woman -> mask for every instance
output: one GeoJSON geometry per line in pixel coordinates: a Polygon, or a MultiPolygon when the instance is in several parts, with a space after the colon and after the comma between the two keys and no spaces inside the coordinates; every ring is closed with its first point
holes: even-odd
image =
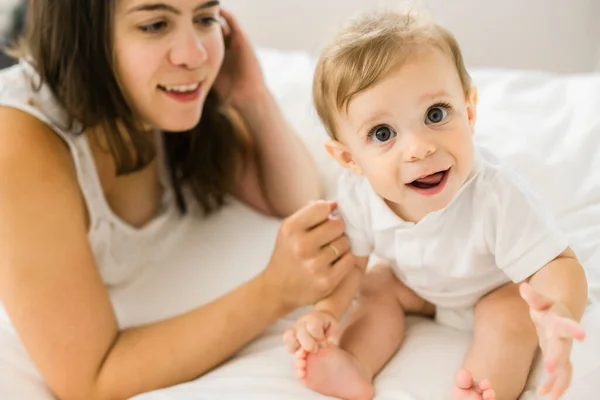
{"type": "Polygon", "coordinates": [[[221,363],[280,317],[298,306],[309,304],[332,292],[354,264],[341,220],[328,217],[336,205],[321,201],[308,203],[320,196],[316,170],[304,148],[285,122],[265,85],[255,56],[234,18],[212,0],[66,0],[58,2],[34,1],[30,4],[27,37],[21,48],[22,63],[0,73],[0,300],[30,357],[55,395],[61,399],[119,399],[193,379],[221,363]],[[159,253],[173,227],[193,214],[190,209],[200,207],[207,215],[223,206],[229,192],[264,213],[285,217],[271,259],[261,274],[215,301],[177,317],[154,324],[120,331],[105,287],[124,282],[159,253]]]}

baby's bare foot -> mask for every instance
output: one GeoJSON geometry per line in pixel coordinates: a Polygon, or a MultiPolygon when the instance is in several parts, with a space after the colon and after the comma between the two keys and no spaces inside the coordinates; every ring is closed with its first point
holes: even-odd
{"type": "Polygon", "coordinates": [[[355,357],[336,346],[328,346],[320,349],[315,353],[307,353],[303,350],[299,350],[297,354],[297,371],[299,376],[309,388],[325,395],[346,400],[371,400],[374,394],[373,385],[367,374],[361,367],[355,357]]]}
{"type": "Polygon", "coordinates": [[[495,394],[488,379],[484,380],[478,384],[474,383],[471,373],[465,369],[461,369],[458,373],[455,380],[455,385],[453,389],[452,398],[454,400],[495,400],[495,394]]]}

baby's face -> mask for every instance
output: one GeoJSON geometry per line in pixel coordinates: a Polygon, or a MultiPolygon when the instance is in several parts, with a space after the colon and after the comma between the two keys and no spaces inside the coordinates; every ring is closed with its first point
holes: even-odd
{"type": "Polygon", "coordinates": [[[472,172],[474,155],[472,136],[475,119],[476,94],[474,90],[466,99],[456,67],[447,55],[438,50],[430,50],[412,56],[398,69],[373,87],[355,96],[349,104],[348,113],[339,113],[336,123],[339,142],[328,143],[328,150],[344,166],[356,174],[365,174],[374,189],[397,215],[406,220],[416,222],[429,213],[446,207],[472,172]]]}

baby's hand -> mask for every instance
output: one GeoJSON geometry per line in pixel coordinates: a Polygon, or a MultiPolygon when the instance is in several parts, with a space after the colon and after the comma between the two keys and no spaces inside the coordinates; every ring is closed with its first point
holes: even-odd
{"type": "Polygon", "coordinates": [[[523,283],[520,288],[521,297],[529,304],[531,317],[536,326],[540,346],[542,350],[545,366],[550,376],[539,390],[539,394],[543,396],[550,394],[553,399],[558,399],[566,390],[570,384],[572,368],[570,360],[570,356],[573,338],[582,341],[585,336],[585,331],[574,319],[568,308],[564,303],[552,301],[538,293],[528,283],[523,283]]]}
{"type": "Polygon", "coordinates": [[[291,353],[295,353],[301,348],[307,352],[317,351],[324,342],[337,345],[341,333],[339,323],[335,317],[327,312],[323,311],[314,310],[299,319],[294,327],[287,330],[283,336],[287,349],[291,353]]]}

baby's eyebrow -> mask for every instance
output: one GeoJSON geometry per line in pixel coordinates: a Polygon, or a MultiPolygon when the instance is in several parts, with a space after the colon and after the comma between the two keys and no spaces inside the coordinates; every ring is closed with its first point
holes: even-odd
{"type": "Polygon", "coordinates": [[[377,121],[390,116],[390,114],[386,111],[382,110],[373,114],[363,123],[362,123],[357,131],[358,134],[361,134],[365,129],[371,125],[372,125],[377,121]]]}
{"type": "Polygon", "coordinates": [[[449,97],[450,95],[447,91],[443,90],[441,90],[437,92],[432,92],[426,93],[420,96],[419,101],[419,103],[422,103],[428,101],[432,99],[443,97],[449,97]]]}

